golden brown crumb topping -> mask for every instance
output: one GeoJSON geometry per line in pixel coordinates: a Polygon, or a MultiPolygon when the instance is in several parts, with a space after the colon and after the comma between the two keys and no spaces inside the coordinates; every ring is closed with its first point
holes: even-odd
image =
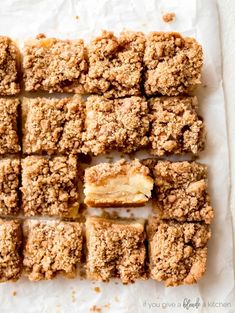
{"type": "Polygon", "coordinates": [[[92,93],[105,94],[106,97],[112,97],[114,98],[140,94],[140,87],[142,70],[143,68],[142,64],[145,45],[145,38],[143,34],[138,32],[122,32],[118,38],[111,32],[103,31],[102,35],[93,40],[88,46],[89,69],[87,79],[87,90],[92,93]]]}
{"type": "Polygon", "coordinates": [[[73,153],[77,154],[81,152],[82,142],[82,133],[84,130],[84,102],[80,96],[74,96],[73,98],[55,99],[41,98],[29,99],[25,98],[23,102],[24,127],[23,146],[24,152],[29,153],[43,153],[45,152],[49,154],[60,153],[64,154],[73,153]]]}
{"type": "Polygon", "coordinates": [[[145,258],[146,254],[144,242],[145,238],[144,226],[142,222],[137,221],[135,222],[126,220],[119,222],[116,220],[94,217],[88,218],[86,223],[88,256],[87,266],[88,276],[92,279],[96,279],[106,281],[113,277],[117,277],[121,279],[124,284],[133,282],[137,279],[145,277],[145,258]]]}
{"type": "Polygon", "coordinates": [[[19,221],[13,220],[6,220],[0,219],[0,256],[1,254],[0,261],[0,282],[11,281],[16,281],[20,277],[22,265],[20,254],[19,252],[22,238],[21,233],[21,227],[19,221]]]}
{"type": "Polygon", "coordinates": [[[173,21],[174,21],[174,20],[176,16],[177,15],[173,12],[168,12],[170,13],[165,13],[162,17],[164,22],[169,23],[173,21]]]}
{"type": "Polygon", "coordinates": [[[206,269],[207,249],[206,245],[211,235],[208,225],[196,223],[181,223],[173,221],[174,220],[168,221],[161,220],[157,221],[153,218],[150,222],[148,229],[150,256],[150,273],[152,278],[160,281],[164,281],[166,286],[175,286],[183,284],[192,284],[197,282],[204,273],[206,269]]]}
{"type": "Polygon", "coordinates": [[[179,33],[169,32],[152,32],[147,36],[146,43],[146,47],[144,57],[144,64],[146,68],[145,75],[145,92],[149,95],[160,94],[169,96],[173,96],[188,92],[196,86],[201,83],[201,71],[203,63],[203,55],[201,46],[192,38],[183,38],[179,33]]]}
{"type": "Polygon", "coordinates": [[[125,175],[130,174],[128,175],[141,174],[147,176],[150,174],[149,169],[145,166],[140,163],[139,160],[135,159],[135,160],[131,162],[127,162],[126,160],[122,159],[112,164],[108,163],[101,163],[97,165],[90,167],[85,170],[85,183],[100,185],[101,184],[106,180],[110,178],[114,178],[118,176],[119,175],[125,175]]]}
{"type": "Polygon", "coordinates": [[[20,148],[17,131],[17,122],[19,101],[20,100],[16,99],[0,98],[0,154],[17,153],[20,151],[20,148]]]}
{"type": "Polygon", "coordinates": [[[0,95],[14,95],[18,93],[19,93],[20,89],[19,82],[19,52],[17,47],[13,41],[9,38],[4,36],[0,36],[0,95]]]}
{"type": "Polygon", "coordinates": [[[106,153],[113,150],[117,150],[128,153],[138,150],[146,146],[148,142],[147,133],[149,128],[148,109],[147,103],[144,98],[134,96],[132,97],[111,100],[101,96],[91,96],[87,99],[86,106],[86,123],[85,121],[86,132],[84,140],[84,152],[91,152],[96,155],[106,153]]]}
{"type": "Polygon", "coordinates": [[[37,156],[29,156],[22,160],[22,185],[21,189],[22,193],[23,208],[25,215],[30,216],[38,215],[59,216],[69,216],[73,210],[77,211],[79,206],[78,199],[78,165],[77,158],[71,155],[68,157],[62,157],[64,156],[50,158],[37,156]]]}
{"type": "Polygon", "coordinates": [[[0,160],[0,215],[13,215],[19,212],[19,187],[20,165],[20,160],[11,158],[4,158],[0,160]]]}
{"type": "Polygon", "coordinates": [[[212,221],[214,214],[213,210],[210,204],[210,198],[208,194],[207,171],[207,167],[202,164],[194,162],[179,162],[159,161],[153,171],[156,189],[156,197],[155,204],[158,211],[159,209],[163,219],[175,219],[179,221],[205,221],[208,225],[212,221]]]}
{"type": "Polygon", "coordinates": [[[189,153],[197,154],[204,149],[205,137],[204,124],[200,116],[199,117],[196,110],[197,108],[198,102],[196,97],[162,97],[158,98],[153,98],[149,100],[151,120],[150,135],[149,140],[151,144],[152,154],[160,156],[167,154],[176,154],[189,153]]]}
{"type": "Polygon", "coordinates": [[[87,71],[86,53],[83,40],[61,40],[53,38],[44,38],[40,37],[33,40],[31,40],[25,43],[23,64],[25,84],[26,91],[32,91],[43,90],[51,92],[73,92],[80,93],[84,91],[85,76],[87,71]]]}
{"type": "Polygon", "coordinates": [[[31,221],[26,222],[24,231],[26,240],[23,253],[24,258],[23,263],[25,269],[28,277],[31,280],[36,280],[51,279],[60,272],[70,277],[75,277],[77,265],[79,265],[81,261],[81,256],[83,239],[82,232],[82,224],[75,222],[74,223],[70,222],[44,221],[31,221]]]}

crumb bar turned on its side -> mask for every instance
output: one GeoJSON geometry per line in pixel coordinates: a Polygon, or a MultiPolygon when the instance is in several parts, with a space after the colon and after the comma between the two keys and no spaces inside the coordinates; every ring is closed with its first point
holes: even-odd
{"type": "Polygon", "coordinates": [[[66,40],[51,38],[47,38],[43,35],[39,35],[36,39],[27,41],[24,46],[23,61],[23,66],[25,86],[26,91],[37,91],[39,90],[51,92],[67,92],[84,93],[84,86],[87,69],[86,53],[83,40],[66,40]]]}
{"type": "Polygon", "coordinates": [[[144,57],[145,75],[145,80],[144,85],[146,94],[149,96],[161,94],[167,96],[174,96],[190,92],[192,90],[201,83],[201,73],[203,62],[203,55],[202,48],[194,38],[186,38],[175,32],[151,32],[146,39],[146,45],[144,57]]]}
{"type": "Polygon", "coordinates": [[[104,31],[101,35],[90,42],[88,46],[88,52],[89,68],[87,78],[86,88],[88,92],[93,93],[101,94],[111,98],[115,98],[141,94],[141,81],[143,66],[143,59],[145,44],[145,38],[142,32],[122,32],[118,38],[112,32],[104,31]]]}
{"type": "Polygon", "coordinates": [[[4,36],[0,36],[0,94],[1,96],[12,95],[18,94],[20,91],[19,79],[20,61],[20,54],[18,49],[15,43],[8,37],[4,36]]]}
{"type": "Polygon", "coordinates": [[[18,126],[17,122],[18,114],[18,109],[20,102],[18,99],[8,98],[0,98],[0,155],[5,154],[19,153],[20,149],[18,134],[18,126]]]}
{"type": "Polygon", "coordinates": [[[5,158],[0,158],[0,215],[14,215],[18,213],[20,209],[19,198],[19,191],[20,169],[20,159],[13,157],[7,157],[5,158]]]}
{"type": "Polygon", "coordinates": [[[29,156],[23,159],[22,160],[22,185],[21,189],[22,193],[22,205],[25,216],[34,216],[41,215],[63,217],[76,217],[78,212],[79,204],[78,182],[79,178],[79,171],[77,158],[71,155],[67,157],[63,156],[46,157],[44,156],[29,156]]]}
{"type": "Polygon", "coordinates": [[[51,279],[58,274],[61,273],[70,278],[74,278],[76,275],[77,266],[81,264],[81,258],[83,241],[82,224],[78,222],[47,221],[46,221],[27,220],[24,225],[24,231],[25,243],[23,253],[23,264],[27,277],[31,280],[36,281],[46,279],[51,279]]]}
{"type": "Polygon", "coordinates": [[[35,153],[40,154],[44,153],[51,154],[77,154],[81,152],[82,144],[82,134],[84,130],[84,122],[85,116],[84,109],[84,100],[79,96],[75,96],[71,98],[55,99],[57,98],[24,98],[22,107],[23,115],[23,151],[27,154],[35,153]]]}
{"type": "Polygon", "coordinates": [[[147,229],[149,244],[150,273],[150,277],[158,281],[164,281],[166,286],[175,286],[185,284],[192,284],[197,282],[203,275],[206,269],[207,251],[207,243],[211,236],[211,232],[208,225],[201,223],[182,223],[171,220],[159,220],[155,218],[150,219],[147,229]]]}
{"type": "Polygon", "coordinates": [[[150,133],[149,139],[151,151],[153,155],[161,156],[169,154],[178,154],[191,153],[196,155],[204,149],[205,139],[205,133],[203,120],[197,113],[198,102],[196,97],[191,97],[184,96],[180,97],[166,97],[150,98],[149,103],[151,120],[150,133]]]}
{"type": "Polygon", "coordinates": [[[102,154],[115,150],[126,153],[130,153],[140,149],[146,147],[148,140],[147,134],[149,129],[148,106],[146,101],[144,98],[136,96],[111,100],[101,96],[91,96],[87,98],[86,107],[86,118],[85,125],[86,131],[84,137],[84,145],[83,149],[85,153],[90,152],[95,155],[102,154]]]}
{"type": "Polygon", "coordinates": [[[22,268],[22,261],[20,253],[20,249],[22,241],[21,226],[19,220],[8,220],[0,219],[0,278],[0,282],[13,281],[18,280],[21,274],[22,268]]]}
{"type": "Polygon", "coordinates": [[[207,166],[196,162],[189,162],[185,161],[181,162],[159,161],[153,170],[156,193],[155,199],[153,199],[153,206],[160,214],[161,218],[166,219],[175,219],[179,221],[203,221],[208,224],[210,224],[214,216],[214,212],[211,206],[209,194],[208,195],[207,166]]]}
{"type": "Polygon", "coordinates": [[[128,162],[123,159],[112,164],[108,163],[103,163],[90,167],[85,170],[85,185],[84,189],[85,197],[85,202],[88,206],[95,207],[131,206],[140,206],[145,204],[151,196],[151,191],[153,187],[153,180],[150,176],[149,169],[143,165],[136,159],[134,161],[128,162]]]}
{"type": "Polygon", "coordinates": [[[146,251],[144,241],[145,241],[144,220],[140,219],[123,219],[119,220],[102,218],[103,217],[88,217],[86,223],[87,254],[87,276],[89,279],[96,280],[109,281],[110,278],[120,278],[124,284],[131,283],[138,279],[145,279],[145,263],[146,251]]]}

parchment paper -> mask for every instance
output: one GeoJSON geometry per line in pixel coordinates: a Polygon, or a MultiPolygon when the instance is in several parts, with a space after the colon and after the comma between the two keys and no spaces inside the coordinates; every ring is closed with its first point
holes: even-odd
{"type": "MultiPolygon", "coordinates": [[[[102,28],[118,32],[124,29],[138,30],[146,32],[158,30],[171,31],[178,31],[188,36],[195,36],[204,48],[205,63],[203,74],[203,84],[196,93],[199,97],[201,109],[207,128],[207,150],[201,154],[200,161],[209,164],[209,174],[210,190],[215,210],[215,219],[212,226],[213,235],[209,245],[207,272],[197,285],[166,288],[160,283],[151,280],[138,282],[132,285],[124,286],[119,281],[113,281],[107,284],[86,281],[78,279],[70,280],[59,278],[52,281],[36,282],[30,282],[23,278],[16,283],[6,283],[0,285],[0,313],[12,312],[16,313],[63,312],[69,313],[106,312],[118,313],[185,312],[224,312],[235,313],[233,258],[233,239],[229,201],[229,163],[227,142],[224,97],[223,93],[221,71],[221,56],[217,10],[214,1],[204,0],[100,0],[66,0],[0,0],[0,34],[8,35],[17,40],[22,47],[24,40],[33,37],[39,33],[62,38],[83,38],[87,41],[99,33],[102,28]],[[162,22],[162,13],[173,12],[177,15],[175,22],[169,24],[162,22]]],[[[135,213],[145,216],[150,212],[147,210],[135,209],[135,213]]],[[[99,158],[95,160],[97,164],[99,158]]],[[[145,155],[137,154],[142,157],[145,155]]]]}

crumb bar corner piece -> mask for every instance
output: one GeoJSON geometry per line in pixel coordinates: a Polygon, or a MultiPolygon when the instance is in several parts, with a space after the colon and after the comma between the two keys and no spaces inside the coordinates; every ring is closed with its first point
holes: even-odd
{"type": "Polygon", "coordinates": [[[20,76],[19,70],[20,72],[20,54],[18,48],[14,42],[8,37],[4,36],[0,36],[0,96],[4,96],[15,95],[20,92],[19,75],[20,76]]]}
{"type": "Polygon", "coordinates": [[[149,141],[150,142],[151,154],[158,156],[162,156],[172,154],[183,154],[190,153],[197,156],[204,148],[205,144],[205,128],[203,120],[197,113],[198,101],[196,97],[186,96],[179,96],[177,97],[161,97],[151,98],[149,102],[151,121],[149,141]]]}
{"type": "Polygon", "coordinates": [[[201,45],[193,38],[182,37],[179,33],[173,32],[151,32],[146,39],[146,45],[144,57],[145,75],[145,80],[144,85],[145,91],[148,96],[158,95],[175,96],[191,92],[197,86],[201,83],[201,74],[203,62],[203,53],[201,45]]]}
{"type": "Polygon", "coordinates": [[[56,275],[61,273],[69,278],[75,278],[77,271],[77,269],[81,263],[81,258],[83,242],[83,228],[82,223],[76,222],[49,221],[26,220],[23,228],[25,240],[23,252],[23,264],[24,270],[28,278],[33,281],[46,280],[53,279],[56,275]]]}
{"type": "Polygon", "coordinates": [[[207,244],[211,234],[209,226],[203,223],[181,223],[174,220],[163,220],[153,216],[148,223],[147,230],[149,246],[150,272],[150,277],[155,280],[164,282],[166,286],[172,286],[185,285],[197,283],[206,271],[207,251],[207,244]]]}
{"type": "Polygon", "coordinates": [[[198,222],[204,222],[209,225],[212,221],[214,216],[214,211],[211,205],[210,197],[208,191],[208,179],[207,166],[203,164],[196,162],[180,161],[182,162],[158,161],[153,170],[153,175],[155,184],[156,192],[155,198],[153,202],[154,209],[158,212],[163,219],[174,219],[179,221],[198,222]]]}
{"type": "Polygon", "coordinates": [[[23,152],[26,154],[41,154],[46,153],[50,155],[53,154],[79,154],[81,151],[83,143],[82,138],[85,116],[85,107],[83,99],[78,95],[72,96],[74,97],[61,99],[53,98],[24,98],[22,103],[23,127],[23,152]]]}
{"type": "Polygon", "coordinates": [[[18,120],[18,108],[20,103],[19,99],[9,98],[0,98],[0,155],[7,154],[19,153],[21,149],[19,144],[18,127],[17,118],[18,120]]]}
{"type": "Polygon", "coordinates": [[[123,159],[114,163],[101,163],[85,170],[85,186],[84,190],[85,196],[85,202],[88,206],[95,207],[111,207],[140,206],[146,204],[151,196],[151,192],[153,188],[153,180],[150,176],[149,169],[143,165],[136,158],[134,161],[128,162],[123,159]]]}
{"type": "Polygon", "coordinates": [[[146,147],[148,143],[149,118],[147,101],[142,97],[133,96],[120,99],[107,99],[102,96],[91,96],[87,98],[86,107],[86,119],[85,123],[86,131],[84,137],[84,144],[83,149],[85,153],[90,152],[95,155],[104,154],[114,150],[126,153],[130,153],[146,147]]]}
{"type": "Polygon", "coordinates": [[[0,219],[0,256],[1,254],[0,263],[0,282],[16,281],[20,278],[22,270],[22,261],[20,251],[22,240],[21,224],[18,220],[0,219]]]}
{"type": "Polygon", "coordinates": [[[93,40],[88,45],[88,52],[89,68],[86,82],[86,88],[88,92],[93,93],[102,94],[110,98],[116,98],[141,94],[141,82],[143,67],[143,59],[145,44],[145,38],[142,32],[133,32],[129,31],[123,32],[117,37],[111,32],[107,31],[103,31],[101,35],[93,40]]]}
{"type": "Polygon", "coordinates": [[[88,279],[104,281],[108,281],[112,278],[120,278],[123,284],[131,283],[139,279],[146,279],[145,265],[146,251],[144,240],[145,242],[145,234],[144,227],[145,221],[142,219],[110,219],[99,217],[88,217],[86,221],[86,235],[88,255],[87,258],[87,275],[88,279]]]}
{"type": "Polygon", "coordinates": [[[20,159],[16,157],[0,157],[0,215],[6,216],[9,215],[15,215],[19,213],[20,209],[19,199],[20,169],[20,159]]]}
{"type": "Polygon", "coordinates": [[[29,156],[21,160],[22,166],[22,185],[21,189],[22,193],[22,205],[23,211],[26,216],[48,216],[61,217],[76,218],[78,213],[79,205],[79,196],[78,183],[80,175],[79,167],[77,157],[71,155],[67,157],[63,156],[55,156],[51,157],[41,156],[29,156]]]}
{"type": "Polygon", "coordinates": [[[53,38],[47,38],[43,36],[37,36],[37,39],[30,40],[25,43],[23,55],[23,66],[25,86],[26,91],[38,91],[38,90],[50,92],[71,92],[80,94],[84,93],[84,87],[87,70],[86,50],[85,49],[83,40],[80,39],[76,40],[65,40],[53,38]]]}

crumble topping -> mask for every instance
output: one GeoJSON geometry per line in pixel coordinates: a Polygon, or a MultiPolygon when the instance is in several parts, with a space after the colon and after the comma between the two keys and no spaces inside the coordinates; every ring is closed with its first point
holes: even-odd
{"type": "Polygon", "coordinates": [[[140,90],[141,76],[143,68],[142,64],[145,45],[145,38],[143,34],[139,32],[122,32],[118,38],[111,32],[103,31],[100,37],[95,38],[88,46],[89,71],[88,71],[86,88],[91,93],[96,93],[115,98],[140,94],[140,90]]]}
{"type": "Polygon", "coordinates": [[[19,60],[20,58],[18,49],[15,43],[8,37],[4,36],[0,36],[0,95],[14,95],[20,92],[19,79],[19,60]]]}
{"type": "Polygon", "coordinates": [[[183,284],[192,284],[197,282],[203,275],[206,269],[207,249],[206,245],[211,236],[211,232],[208,225],[197,223],[180,223],[173,220],[168,221],[151,219],[148,228],[150,262],[150,272],[151,278],[160,281],[164,281],[166,286],[175,286],[183,284]]]}
{"type": "Polygon", "coordinates": [[[147,176],[149,175],[149,169],[145,166],[143,166],[136,158],[135,160],[131,162],[127,162],[126,160],[122,159],[114,163],[101,163],[97,165],[90,167],[85,170],[85,183],[100,185],[101,185],[105,182],[104,181],[110,178],[114,178],[118,176],[119,175],[124,175],[122,176],[129,174],[129,175],[140,174],[147,176]]]}
{"type": "Polygon", "coordinates": [[[18,112],[18,108],[20,101],[17,99],[4,98],[0,98],[0,154],[17,153],[20,151],[20,146],[19,144],[17,124],[18,112]]]}
{"type": "Polygon", "coordinates": [[[200,116],[198,116],[197,111],[198,102],[196,97],[167,97],[153,98],[149,100],[151,124],[149,140],[151,144],[151,153],[155,155],[162,156],[166,154],[181,154],[189,152],[195,154],[197,154],[204,149],[205,137],[204,124],[200,116]]]}
{"type": "Polygon", "coordinates": [[[76,154],[81,152],[82,142],[82,131],[83,133],[85,115],[84,110],[84,102],[80,96],[75,96],[71,98],[57,99],[40,98],[30,99],[24,98],[23,105],[24,126],[23,133],[23,150],[27,153],[43,153],[45,152],[49,154],[60,153],[65,154],[72,153],[76,154]]]}
{"type": "Polygon", "coordinates": [[[11,281],[15,281],[19,279],[21,273],[22,265],[20,254],[19,252],[21,244],[22,239],[20,222],[16,220],[8,220],[0,219],[0,256],[1,254],[0,261],[0,281],[2,282],[11,281]]]}
{"type": "Polygon", "coordinates": [[[86,53],[83,40],[63,40],[52,38],[45,38],[41,34],[38,38],[25,42],[23,63],[25,86],[26,91],[33,91],[42,90],[52,92],[68,92],[83,93],[85,80],[87,69],[86,53]]]}
{"type": "Polygon", "coordinates": [[[101,96],[91,96],[87,98],[86,107],[86,119],[85,124],[86,132],[84,140],[84,153],[91,152],[95,155],[102,154],[115,150],[121,151],[127,153],[133,152],[146,146],[148,142],[147,133],[149,129],[148,106],[144,98],[134,96],[127,98],[111,100],[101,96]]]}
{"type": "Polygon", "coordinates": [[[30,220],[25,223],[24,233],[26,240],[23,253],[24,258],[23,261],[24,268],[29,279],[35,281],[46,279],[51,279],[60,272],[71,278],[75,276],[77,265],[79,265],[81,261],[82,246],[83,242],[82,229],[82,224],[75,222],[44,221],[30,220]]]}
{"type": "Polygon", "coordinates": [[[203,63],[203,57],[202,48],[194,38],[184,38],[179,33],[171,32],[151,32],[146,39],[146,47],[144,56],[145,74],[145,91],[148,96],[159,94],[170,96],[174,96],[189,92],[201,83],[201,71],[203,63]]]}
{"type": "Polygon", "coordinates": [[[0,161],[0,215],[13,215],[19,213],[19,187],[20,165],[20,160],[11,158],[1,158],[0,161]]]}
{"type": "Polygon", "coordinates": [[[77,157],[70,155],[69,157],[59,156],[50,158],[41,156],[29,156],[22,160],[22,188],[21,186],[22,195],[23,209],[26,216],[44,215],[53,216],[67,216],[76,215],[79,207],[78,182],[78,166],[77,157]]]}
{"type": "Polygon", "coordinates": [[[194,162],[179,162],[159,161],[153,171],[156,189],[156,199],[154,200],[156,209],[160,211],[161,217],[165,219],[175,219],[179,221],[203,221],[208,224],[210,224],[214,216],[213,209],[210,204],[210,198],[208,193],[207,172],[207,167],[202,164],[194,162]]]}
{"type": "Polygon", "coordinates": [[[120,220],[115,220],[96,217],[89,217],[86,222],[87,242],[88,255],[87,266],[87,273],[89,278],[98,280],[107,281],[113,277],[117,277],[121,279],[124,284],[134,282],[136,279],[145,278],[145,260],[146,252],[144,242],[145,239],[144,224],[142,220],[130,220],[126,219],[120,220]]]}

